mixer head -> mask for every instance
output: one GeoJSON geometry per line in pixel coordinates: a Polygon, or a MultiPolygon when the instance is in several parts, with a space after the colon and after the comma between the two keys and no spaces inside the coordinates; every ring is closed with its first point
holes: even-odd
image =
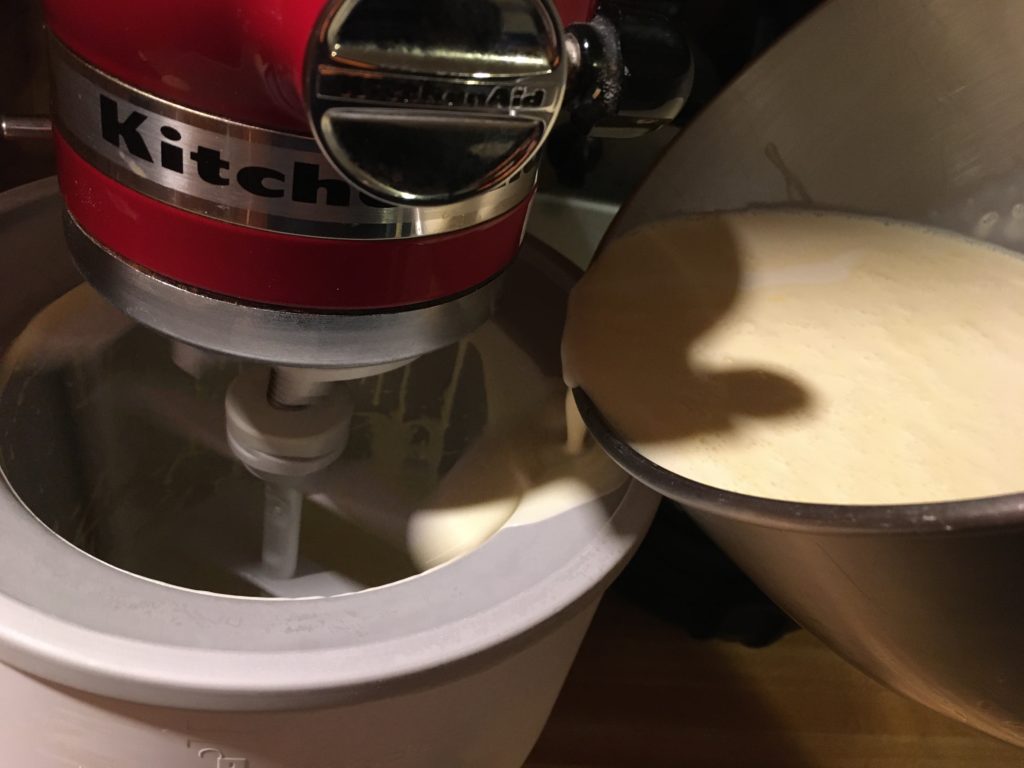
{"type": "MultiPolygon", "coordinates": [[[[593,3],[544,0],[339,0],[191,2],[159,9],[126,0],[105,0],[103,12],[70,0],[49,0],[47,10],[52,39],[55,121],[59,176],[67,207],[66,232],[75,260],[88,281],[124,312],[170,337],[233,356],[288,367],[351,368],[404,362],[464,337],[491,314],[501,275],[520,246],[537,176],[537,154],[555,124],[571,81],[573,114],[610,116],[619,105],[627,73],[613,23],[602,17],[591,22],[593,3]]],[[[668,54],[679,73],[659,106],[619,118],[648,128],[672,119],[688,90],[689,52],[682,44],[668,54]]]]}

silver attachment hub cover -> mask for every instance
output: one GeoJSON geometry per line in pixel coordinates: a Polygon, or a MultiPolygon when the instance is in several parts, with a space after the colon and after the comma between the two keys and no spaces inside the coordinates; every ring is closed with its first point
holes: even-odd
{"type": "Polygon", "coordinates": [[[313,132],[326,155],[352,184],[380,200],[397,205],[436,205],[465,199],[507,183],[533,159],[552,127],[563,98],[567,78],[561,24],[550,0],[334,0],[327,8],[315,33],[307,60],[307,98],[313,132]]]}

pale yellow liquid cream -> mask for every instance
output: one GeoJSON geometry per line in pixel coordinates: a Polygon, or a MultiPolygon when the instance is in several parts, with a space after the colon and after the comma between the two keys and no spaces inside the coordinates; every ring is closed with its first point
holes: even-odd
{"type": "Polygon", "coordinates": [[[1024,262],[1018,254],[949,234],[864,217],[763,210],[677,219],[654,224],[612,242],[572,293],[563,353],[568,383],[584,387],[614,429],[648,459],[680,475],[718,488],[770,498],[822,503],[885,504],[963,499],[1024,491],[1024,262]]]}

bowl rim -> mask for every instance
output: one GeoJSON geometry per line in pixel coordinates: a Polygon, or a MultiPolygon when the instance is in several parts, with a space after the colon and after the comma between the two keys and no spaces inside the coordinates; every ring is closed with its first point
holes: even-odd
{"type": "Polygon", "coordinates": [[[584,390],[577,386],[572,392],[578,408],[591,434],[617,464],[640,482],[682,505],[736,521],[777,529],[818,533],[851,534],[944,534],[955,532],[989,530],[1024,525],[1024,493],[926,503],[854,505],[800,502],[755,496],[726,490],[698,482],[677,474],[649,460],[616,433],[584,390]]]}

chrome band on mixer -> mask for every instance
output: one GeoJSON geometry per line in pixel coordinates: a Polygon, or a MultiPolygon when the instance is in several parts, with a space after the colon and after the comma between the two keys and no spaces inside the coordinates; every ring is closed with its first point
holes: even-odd
{"type": "Polygon", "coordinates": [[[474,226],[509,211],[527,197],[534,185],[536,166],[532,164],[499,187],[469,201],[425,208],[387,205],[353,189],[338,174],[312,138],[236,123],[177,105],[135,89],[91,67],[51,37],[56,127],[75,151],[102,172],[135,191],[193,213],[228,222],[276,232],[330,238],[365,239],[411,238],[442,234],[474,226]]]}

